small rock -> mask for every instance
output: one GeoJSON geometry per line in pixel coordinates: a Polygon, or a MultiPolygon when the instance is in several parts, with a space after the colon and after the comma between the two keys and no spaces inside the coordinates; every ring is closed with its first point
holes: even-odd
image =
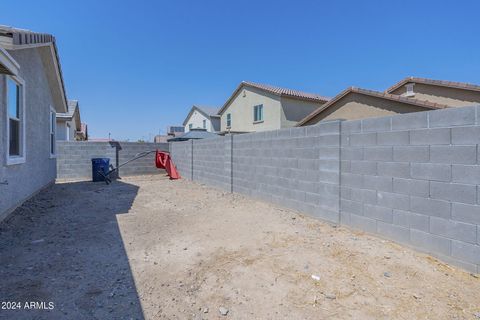
{"type": "Polygon", "coordinates": [[[187,247],[184,247],[183,250],[187,250],[187,247]]]}
{"type": "Polygon", "coordinates": [[[325,294],[325,298],[332,300],[335,300],[336,299],[336,295],[334,294],[325,294]]]}
{"type": "Polygon", "coordinates": [[[480,319],[480,312],[477,312],[473,314],[475,317],[480,319]]]}
{"type": "Polygon", "coordinates": [[[479,277],[480,279],[480,275],[478,274],[470,273],[470,277],[471,276],[478,279],[479,277]]]}
{"type": "MultiPolygon", "coordinates": [[[[208,313],[209,312],[209,308],[207,307],[203,309],[203,313],[208,313]]],[[[227,311],[228,313],[228,310],[227,311]]]]}
{"type": "Polygon", "coordinates": [[[316,275],[311,275],[311,278],[317,281],[319,281],[320,280],[320,276],[316,275]]]}
{"type": "Polygon", "coordinates": [[[391,277],[391,273],[389,272],[384,272],[384,276],[388,278],[391,277]]]}
{"type": "Polygon", "coordinates": [[[229,309],[224,307],[220,307],[219,309],[219,313],[223,316],[226,316],[228,314],[229,310],[229,309]]]}

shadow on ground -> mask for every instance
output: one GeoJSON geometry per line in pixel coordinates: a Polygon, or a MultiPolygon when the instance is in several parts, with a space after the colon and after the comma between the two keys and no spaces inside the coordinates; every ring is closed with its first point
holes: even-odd
{"type": "Polygon", "coordinates": [[[13,319],[144,319],[143,314],[129,262],[117,221],[116,214],[127,214],[138,192],[137,186],[117,181],[108,186],[101,183],[82,182],[54,185],[27,202],[0,224],[0,301],[21,303],[21,310],[0,310],[0,318],[13,319]],[[50,310],[39,310],[25,309],[25,302],[44,302],[47,309],[52,301],[55,307],[50,310]]]}

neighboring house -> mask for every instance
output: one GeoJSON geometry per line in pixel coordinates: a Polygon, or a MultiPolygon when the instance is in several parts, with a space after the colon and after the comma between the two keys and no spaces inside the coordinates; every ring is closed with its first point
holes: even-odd
{"type": "Polygon", "coordinates": [[[386,116],[393,114],[398,114],[407,113],[437,109],[447,108],[447,105],[409,98],[397,95],[351,87],[343,91],[328,102],[300,121],[296,126],[304,126],[316,124],[321,121],[338,119],[351,120],[366,118],[386,116]]]}
{"type": "Polygon", "coordinates": [[[169,139],[182,135],[185,133],[184,127],[182,126],[168,126],[167,129],[167,134],[165,135],[156,135],[154,138],[154,142],[157,143],[164,143],[168,142],[169,139]]]}
{"type": "Polygon", "coordinates": [[[396,95],[445,104],[452,107],[466,106],[480,103],[480,86],[466,83],[446,81],[426,79],[424,78],[409,77],[402,80],[385,91],[387,93],[396,95]]]}
{"type": "Polygon", "coordinates": [[[87,141],[89,139],[88,132],[88,125],[85,123],[81,123],[81,128],[80,132],[77,132],[77,136],[80,141],[87,141]]]}
{"type": "Polygon", "coordinates": [[[68,100],[68,112],[64,113],[57,113],[56,118],[56,123],[57,127],[56,134],[56,139],[62,141],[66,141],[85,140],[82,134],[82,126],[81,122],[80,115],[79,105],[77,100],[68,100]]]}
{"type": "Polygon", "coordinates": [[[205,139],[218,137],[219,136],[215,133],[210,132],[205,129],[199,128],[192,128],[192,129],[184,134],[174,138],[168,139],[168,142],[172,142],[185,141],[192,140],[205,139]]]}
{"type": "Polygon", "coordinates": [[[219,108],[206,107],[193,105],[190,111],[183,123],[186,133],[187,132],[193,129],[204,129],[209,132],[216,132],[220,131],[220,117],[217,113],[219,108]]]}
{"type": "Polygon", "coordinates": [[[184,127],[185,126],[168,126],[167,129],[167,135],[174,136],[182,135],[185,132],[184,127]]]}
{"type": "Polygon", "coordinates": [[[324,105],[330,99],[316,94],[307,93],[299,91],[249,82],[242,82],[236,89],[217,114],[221,115],[221,122],[220,129],[221,133],[237,133],[273,130],[294,126],[307,115],[324,105]]]}
{"type": "Polygon", "coordinates": [[[0,26],[0,194],[0,220],[4,218],[19,205],[44,187],[54,182],[56,177],[56,113],[67,113],[67,101],[57,48],[55,43],[55,39],[52,35],[36,33],[30,31],[0,26]]]}

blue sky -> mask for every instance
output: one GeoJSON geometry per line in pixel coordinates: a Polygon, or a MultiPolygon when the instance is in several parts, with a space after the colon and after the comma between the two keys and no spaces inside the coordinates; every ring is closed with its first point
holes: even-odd
{"type": "Polygon", "coordinates": [[[351,85],[377,90],[383,90],[400,79],[410,75],[480,84],[480,25],[478,21],[480,1],[281,1],[209,1],[154,1],[90,0],[74,1],[45,0],[2,1],[0,23],[56,35],[69,98],[80,100],[82,119],[88,123],[91,137],[107,137],[110,132],[115,139],[149,139],[170,124],[181,124],[192,104],[221,106],[241,80],[265,83],[332,96],[351,85]]]}

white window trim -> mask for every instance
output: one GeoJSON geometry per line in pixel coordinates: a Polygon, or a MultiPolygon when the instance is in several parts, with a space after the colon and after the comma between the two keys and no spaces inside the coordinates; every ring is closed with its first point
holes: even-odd
{"type": "Polygon", "coordinates": [[[48,138],[49,136],[48,142],[49,140],[49,155],[50,159],[52,159],[56,158],[57,154],[56,153],[57,150],[56,145],[56,110],[50,105],[49,120],[49,133],[48,138]],[[51,136],[53,132],[54,148],[53,152],[52,154],[51,145],[51,141],[52,137],[51,136]],[[53,119],[55,119],[53,122],[52,119],[52,113],[53,115],[53,119]],[[53,124],[53,129],[52,127],[53,124]]]}
{"type": "MultiPolygon", "coordinates": [[[[10,148],[10,124],[8,110],[8,92],[6,95],[5,100],[7,109],[6,112],[6,136],[7,140],[6,147],[6,165],[13,165],[22,164],[26,162],[26,117],[25,88],[25,81],[21,78],[17,76],[7,76],[19,85],[21,94],[20,93],[21,123],[21,136],[20,140],[21,146],[21,156],[10,156],[9,152],[10,148]]],[[[7,86],[7,81],[5,81],[5,86],[7,86]]],[[[5,87],[5,92],[7,91],[7,87],[5,87]]]]}
{"type": "Polygon", "coordinates": [[[414,83],[409,83],[405,85],[406,89],[405,95],[406,97],[410,97],[415,96],[414,85],[414,83]],[[412,90],[409,90],[410,89],[412,90]]]}

